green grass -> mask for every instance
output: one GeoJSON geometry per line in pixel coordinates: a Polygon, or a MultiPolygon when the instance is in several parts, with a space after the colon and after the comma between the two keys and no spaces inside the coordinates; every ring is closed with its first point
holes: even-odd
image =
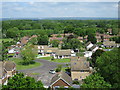
{"type": "Polygon", "coordinates": [[[40,59],[51,60],[51,57],[40,57],[40,59]]]}
{"type": "Polygon", "coordinates": [[[70,59],[69,58],[66,58],[62,59],[55,59],[50,61],[61,63],[65,63],[70,62],[70,59]]]}
{"type": "Polygon", "coordinates": [[[21,64],[22,60],[23,59],[15,58],[10,58],[10,60],[14,61],[16,64],[16,68],[17,70],[21,70],[33,68],[37,67],[41,65],[41,63],[35,62],[34,64],[24,65],[21,64]]]}
{"type": "Polygon", "coordinates": [[[14,40],[10,38],[6,38],[4,39],[0,39],[0,42],[5,41],[3,42],[12,41],[14,40]]]}
{"type": "Polygon", "coordinates": [[[64,71],[65,72],[67,68],[68,70],[68,67],[62,67],[62,71],[64,71]]]}
{"type": "Polygon", "coordinates": [[[53,62],[64,63],[70,62],[70,59],[68,58],[61,59],[57,59],[51,60],[52,57],[40,57],[40,59],[49,60],[53,62]]]}

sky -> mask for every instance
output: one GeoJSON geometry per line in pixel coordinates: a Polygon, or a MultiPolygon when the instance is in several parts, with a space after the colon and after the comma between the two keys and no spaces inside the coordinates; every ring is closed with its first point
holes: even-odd
{"type": "MultiPolygon", "coordinates": [[[[117,18],[118,16],[118,2],[96,2],[99,1],[100,0],[94,0],[95,2],[33,2],[30,0],[28,1],[30,2],[2,2],[2,17],[5,18],[33,18],[50,17],[108,17],[117,18]]],[[[108,0],[111,1],[113,0],[108,0]]]]}

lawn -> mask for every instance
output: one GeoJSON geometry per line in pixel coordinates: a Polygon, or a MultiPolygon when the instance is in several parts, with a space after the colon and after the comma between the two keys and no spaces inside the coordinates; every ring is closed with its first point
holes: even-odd
{"type": "Polygon", "coordinates": [[[65,72],[67,68],[68,70],[68,67],[62,67],[62,71],[64,71],[65,72]]]}
{"type": "Polygon", "coordinates": [[[40,57],[40,59],[49,60],[51,60],[51,57],[40,57]]]}
{"type": "Polygon", "coordinates": [[[9,59],[13,61],[17,64],[16,65],[17,70],[21,70],[33,68],[37,67],[41,65],[40,63],[36,62],[33,64],[27,65],[23,65],[21,64],[22,60],[23,59],[15,58],[11,58],[9,59]]]}
{"type": "Polygon", "coordinates": [[[49,60],[53,62],[64,63],[70,62],[70,59],[68,58],[61,59],[57,59],[51,60],[52,57],[40,57],[40,59],[49,60]]]}
{"type": "Polygon", "coordinates": [[[70,59],[69,58],[66,58],[62,59],[55,59],[50,61],[61,63],[65,63],[70,62],[70,59]]]}

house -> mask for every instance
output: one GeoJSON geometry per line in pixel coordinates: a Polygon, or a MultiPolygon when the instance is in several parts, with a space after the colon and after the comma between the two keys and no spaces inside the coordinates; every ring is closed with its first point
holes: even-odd
{"type": "Polygon", "coordinates": [[[60,50],[58,48],[50,47],[47,49],[46,48],[44,49],[45,55],[46,56],[51,56],[60,50]]]}
{"type": "Polygon", "coordinates": [[[65,50],[61,50],[58,48],[50,47],[46,45],[39,45],[37,46],[38,45],[34,46],[38,48],[38,54],[42,56],[53,56],[55,60],[56,59],[69,58],[72,56],[76,56],[76,53],[72,50],[69,49],[65,50]]]}
{"type": "Polygon", "coordinates": [[[63,71],[59,73],[58,73],[51,79],[51,83],[50,86],[52,89],[56,89],[62,87],[67,88],[71,86],[72,86],[72,80],[70,76],[64,72],[63,71]]]}
{"type": "Polygon", "coordinates": [[[100,33],[97,32],[95,38],[96,36],[97,42],[101,42],[102,41],[102,37],[100,33]]]}
{"type": "Polygon", "coordinates": [[[91,57],[93,52],[91,51],[85,51],[84,53],[84,57],[92,58],[91,57]]]}
{"type": "Polygon", "coordinates": [[[94,45],[89,49],[93,52],[94,52],[98,49],[100,48],[96,45],[94,45]]]}
{"type": "Polygon", "coordinates": [[[10,61],[4,61],[6,62],[0,61],[0,84],[6,85],[8,81],[8,79],[16,74],[16,66],[14,62],[10,61]]]}
{"type": "Polygon", "coordinates": [[[104,47],[110,47],[108,48],[116,47],[118,45],[114,42],[116,41],[107,41],[109,40],[103,42],[103,44],[104,47]]]}
{"type": "Polygon", "coordinates": [[[112,34],[112,29],[110,27],[108,30],[107,28],[108,32],[106,33],[112,34]]]}
{"type": "Polygon", "coordinates": [[[29,39],[29,37],[28,36],[24,36],[20,41],[20,45],[22,46],[26,45],[29,39]]]}
{"type": "Polygon", "coordinates": [[[8,57],[12,57],[15,56],[16,53],[19,53],[19,47],[16,46],[16,45],[12,45],[8,47],[7,46],[8,54],[7,52],[8,57]]]}
{"type": "Polygon", "coordinates": [[[84,38],[85,41],[89,40],[88,39],[87,40],[88,36],[87,34],[84,38]]]}
{"type": "Polygon", "coordinates": [[[103,41],[109,41],[112,36],[113,38],[113,36],[105,34],[103,34],[102,37],[103,37],[103,41]]]}
{"type": "Polygon", "coordinates": [[[89,50],[93,45],[90,41],[85,44],[87,45],[85,45],[87,50],[89,50]]]}
{"type": "Polygon", "coordinates": [[[78,37],[77,39],[81,42],[83,43],[83,37],[78,37]]]}
{"type": "Polygon", "coordinates": [[[71,57],[71,63],[70,61],[71,67],[71,74],[72,80],[76,80],[80,81],[84,79],[91,74],[91,72],[90,68],[89,63],[86,59],[88,58],[84,57],[71,57]]]}
{"type": "Polygon", "coordinates": [[[30,39],[37,37],[37,35],[32,35],[31,37],[27,36],[23,36],[25,37],[21,38],[20,43],[21,46],[23,46],[27,44],[30,39]]]}
{"type": "Polygon", "coordinates": [[[57,59],[70,58],[72,56],[76,56],[76,52],[75,54],[74,51],[69,49],[67,50],[58,50],[55,54],[51,55],[56,59],[57,59]]]}
{"type": "Polygon", "coordinates": [[[3,65],[4,68],[7,72],[7,76],[8,78],[13,76],[16,72],[16,66],[14,62],[10,61],[5,61],[3,65]]]}
{"type": "Polygon", "coordinates": [[[40,45],[36,46],[38,49],[38,54],[40,54],[42,56],[51,56],[51,55],[56,53],[58,50],[58,48],[48,47],[50,46],[44,45],[40,45]]]}
{"type": "Polygon", "coordinates": [[[62,37],[73,35],[75,34],[72,33],[66,33],[62,34],[54,34],[50,35],[53,37],[57,37],[59,35],[62,37]]]}
{"type": "Polygon", "coordinates": [[[35,47],[39,48],[38,49],[38,54],[42,55],[40,56],[45,56],[45,50],[44,52],[45,48],[47,50],[49,47],[46,45],[36,45],[35,47]]]}
{"type": "MultiPolygon", "coordinates": [[[[65,38],[63,37],[67,37],[75,34],[71,33],[65,33],[63,34],[54,34],[50,35],[53,36],[49,38],[49,42],[53,41],[54,40],[58,40],[60,45],[64,42],[62,40],[65,38]],[[57,36],[61,35],[60,36],[60,37],[57,36]]],[[[51,46],[52,46],[52,45],[51,44],[51,46]]]]}

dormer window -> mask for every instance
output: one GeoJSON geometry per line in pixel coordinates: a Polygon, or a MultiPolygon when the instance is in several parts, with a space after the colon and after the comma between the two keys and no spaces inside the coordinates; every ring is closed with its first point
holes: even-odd
{"type": "Polygon", "coordinates": [[[75,63],[74,63],[75,65],[77,64],[75,63]]]}

